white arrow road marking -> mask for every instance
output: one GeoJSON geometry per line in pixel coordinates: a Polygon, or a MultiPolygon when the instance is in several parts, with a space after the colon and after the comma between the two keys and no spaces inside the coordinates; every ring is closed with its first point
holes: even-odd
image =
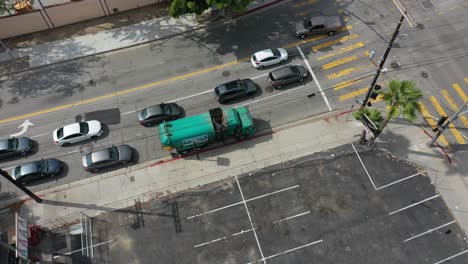
{"type": "Polygon", "coordinates": [[[18,128],[22,128],[23,129],[19,132],[15,134],[10,135],[10,137],[15,137],[19,136],[23,134],[27,131],[28,127],[33,125],[35,125],[28,120],[26,120],[19,126],[18,127],[18,128]]]}

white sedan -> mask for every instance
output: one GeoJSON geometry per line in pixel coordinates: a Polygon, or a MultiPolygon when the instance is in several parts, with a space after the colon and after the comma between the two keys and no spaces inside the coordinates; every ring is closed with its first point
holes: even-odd
{"type": "Polygon", "coordinates": [[[287,51],[281,48],[276,48],[272,49],[268,49],[257,52],[251,57],[251,62],[254,67],[258,69],[263,69],[264,67],[276,64],[280,64],[285,63],[288,59],[288,55],[287,51]]]}
{"type": "Polygon", "coordinates": [[[103,131],[102,126],[100,122],[96,120],[87,121],[71,124],[55,130],[53,134],[54,143],[61,146],[67,145],[90,139],[96,139],[102,135],[103,131]]]}

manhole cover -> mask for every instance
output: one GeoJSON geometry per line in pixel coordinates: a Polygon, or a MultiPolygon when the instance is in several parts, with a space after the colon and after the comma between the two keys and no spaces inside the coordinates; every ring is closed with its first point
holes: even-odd
{"type": "Polygon", "coordinates": [[[421,77],[424,78],[428,78],[429,74],[428,76],[428,73],[424,72],[421,72],[421,77]]]}
{"type": "Polygon", "coordinates": [[[421,0],[423,1],[419,1],[420,4],[424,9],[429,10],[427,9],[432,9],[434,6],[430,0],[421,0]]]}
{"type": "Polygon", "coordinates": [[[394,61],[391,63],[391,67],[394,69],[396,69],[400,68],[400,64],[396,61],[394,61]]]}
{"type": "Polygon", "coordinates": [[[222,74],[223,77],[226,77],[230,76],[230,72],[228,71],[223,71],[222,74]]]}
{"type": "Polygon", "coordinates": [[[265,92],[272,93],[273,91],[273,87],[272,86],[268,86],[265,88],[265,92]]]}

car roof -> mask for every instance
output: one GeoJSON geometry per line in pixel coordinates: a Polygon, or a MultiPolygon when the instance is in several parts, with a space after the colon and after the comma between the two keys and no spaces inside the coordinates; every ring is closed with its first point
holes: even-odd
{"type": "Polygon", "coordinates": [[[291,75],[295,75],[295,74],[291,68],[295,66],[287,66],[275,70],[271,72],[271,73],[275,79],[281,78],[285,76],[291,75]]]}
{"type": "Polygon", "coordinates": [[[80,125],[79,123],[75,123],[73,124],[67,125],[63,127],[63,137],[66,137],[72,134],[80,133],[80,125]]]}
{"type": "Polygon", "coordinates": [[[147,116],[151,116],[158,115],[164,113],[164,112],[160,104],[158,105],[151,106],[147,108],[146,107],[147,116]]]}
{"type": "Polygon", "coordinates": [[[25,175],[38,172],[39,166],[42,162],[43,163],[45,162],[41,160],[42,161],[36,161],[26,164],[21,165],[20,175],[17,176],[20,177],[21,177],[25,175]]]}
{"type": "Polygon", "coordinates": [[[240,83],[243,81],[241,80],[235,80],[233,81],[232,81],[222,84],[217,87],[219,93],[224,93],[228,91],[235,90],[237,90],[241,88],[240,83]]]}
{"type": "Polygon", "coordinates": [[[312,23],[312,25],[320,25],[325,24],[325,18],[323,16],[319,16],[317,17],[311,17],[310,19],[312,23]]]}
{"type": "Polygon", "coordinates": [[[272,57],[273,55],[272,49],[268,49],[260,51],[259,51],[254,54],[257,59],[258,60],[262,60],[269,57],[272,57]]]}
{"type": "Polygon", "coordinates": [[[106,149],[95,151],[97,152],[93,152],[90,154],[93,163],[96,163],[108,160],[110,159],[110,148],[106,148],[106,149]]]}

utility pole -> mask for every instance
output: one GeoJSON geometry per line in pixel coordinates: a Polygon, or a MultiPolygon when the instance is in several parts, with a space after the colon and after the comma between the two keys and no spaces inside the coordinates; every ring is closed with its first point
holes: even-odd
{"type": "Polygon", "coordinates": [[[24,192],[32,199],[38,203],[42,203],[43,201],[42,199],[37,196],[28,189],[22,185],[22,184],[15,181],[8,173],[1,169],[0,168],[0,173],[2,176],[24,192]]]}
{"type": "Polygon", "coordinates": [[[463,109],[467,106],[468,102],[468,101],[464,103],[464,104],[445,124],[446,125],[443,125],[441,129],[437,129],[438,131],[437,135],[435,136],[429,144],[429,146],[433,146],[433,145],[438,138],[440,137],[447,127],[462,115],[466,113],[467,111],[462,113],[463,109]]]}
{"type": "Polygon", "coordinates": [[[361,108],[365,107],[372,93],[377,82],[379,76],[382,71],[387,58],[395,40],[399,33],[400,28],[406,16],[402,15],[396,28],[384,54],[374,75],[370,85],[366,93],[363,102],[362,100],[361,108]]]}

